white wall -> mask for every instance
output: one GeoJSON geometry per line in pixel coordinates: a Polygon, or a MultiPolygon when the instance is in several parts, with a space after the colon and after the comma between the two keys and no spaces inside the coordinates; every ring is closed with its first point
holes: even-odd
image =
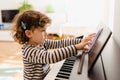
{"type": "MultiPolygon", "coordinates": [[[[64,16],[61,17],[66,16],[65,20],[71,23],[74,22],[80,23],[77,25],[84,26],[94,26],[98,24],[99,22],[103,22],[107,25],[108,25],[113,22],[108,20],[112,19],[108,17],[112,16],[108,13],[110,13],[109,2],[113,0],[28,0],[29,2],[29,3],[33,5],[35,9],[40,11],[45,12],[46,8],[49,3],[53,5],[55,9],[55,11],[60,13],[60,11],[63,12],[62,15],[64,16]],[[64,13],[64,15],[63,14],[64,13]]],[[[3,9],[17,9],[21,4],[24,0],[0,0],[0,10],[3,9]]],[[[0,24],[1,22],[1,14],[0,16],[0,24]]],[[[59,13],[58,17],[60,15],[59,13]]]]}
{"type": "Polygon", "coordinates": [[[79,22],[80,25],[87,26],[94,26],[98,24],[99,22],[103,22],[104,20],[104,16],[106,15],[105,11],[106,12],[105,10],[107,6],[106,7],[106,3],[107,5],[106,0],[70,0],[72,1],[67,0],[67,4],[68,8],[67,6],[68,12],[67,11],[68,15],[68,21],[71,22],[79,22]]]}
{"type": "Polygon", "coordinates": [[[113,30],[113,34],[115,39],[119,45],[120,47],[120,0],[115,0],[115,9],[114,13],[115,11],[114,16],[114,22],[113,27],[114,25],[113,30]]]}

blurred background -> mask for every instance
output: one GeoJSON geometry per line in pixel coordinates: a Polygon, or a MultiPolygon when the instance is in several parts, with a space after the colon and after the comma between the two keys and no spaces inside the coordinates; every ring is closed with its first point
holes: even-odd
{"type": "Polygon", "coordinates": [[[0,0],[0,80],[22,80],[22,71],[23,67],[21,49],[21,45],[15,42],[14,41],[12,37],[10,27],[11,29],[12,20],[16,14],[23,11],[28,9],[32,9],[37,10],[44,13],[49,16],[52,20],[52,23],[49,28],[48,26],[47,32],[50,34],[56,34],[61,37],[63,34],[73,36],[71,37],[81,35],[86,33],[84,32],[80,32],[80,28],[87,28],[91,29],[95,27],[97,27],[98,24],[104,24],[108,26],[113,31],[116,41],[120,44],[119,42],[120,38],[118,34],[119,27],[120,25],[118,21],[120,21],[120,1],[118,0],[0,0]]]}

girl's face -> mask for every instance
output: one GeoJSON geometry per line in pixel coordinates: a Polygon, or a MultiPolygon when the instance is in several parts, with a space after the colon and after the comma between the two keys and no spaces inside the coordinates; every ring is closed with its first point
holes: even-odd
{"type": "Polygon", "coordinates": [[[40,27],[34,30],[35,31],[29,30],[28,37],[30,38],[28,44],[36,45],[41,44],[44,42],[47,37],[46,28],[45,27],[43,28],[40,27]]]}

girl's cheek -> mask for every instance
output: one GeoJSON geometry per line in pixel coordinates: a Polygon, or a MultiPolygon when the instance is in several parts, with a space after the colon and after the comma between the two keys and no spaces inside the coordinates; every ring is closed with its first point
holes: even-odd
{"type": "Polygon", "coordinates": [[[42,33],[42,37],[45,38],[46,38],[45,33],[42,33]]]}
{"type": "Polygon", "coordinates": [[[47,40],[47,33],[45,31],[45,37],[47,40]]]}

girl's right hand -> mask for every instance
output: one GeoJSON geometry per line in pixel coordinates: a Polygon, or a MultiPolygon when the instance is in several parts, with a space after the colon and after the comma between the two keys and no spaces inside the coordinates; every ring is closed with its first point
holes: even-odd
{"type": "Polygon", "coordinates": [[[85,46],[90,46],[92,43],[92,39],[95,37],[96,33],[92,33],[94,34],[91,34],[87,37],[83,39],[82,40],[80,43],[75,45],[76,49],[79,50],[85,50],[85,51],[89,49],[85,46]]]}

